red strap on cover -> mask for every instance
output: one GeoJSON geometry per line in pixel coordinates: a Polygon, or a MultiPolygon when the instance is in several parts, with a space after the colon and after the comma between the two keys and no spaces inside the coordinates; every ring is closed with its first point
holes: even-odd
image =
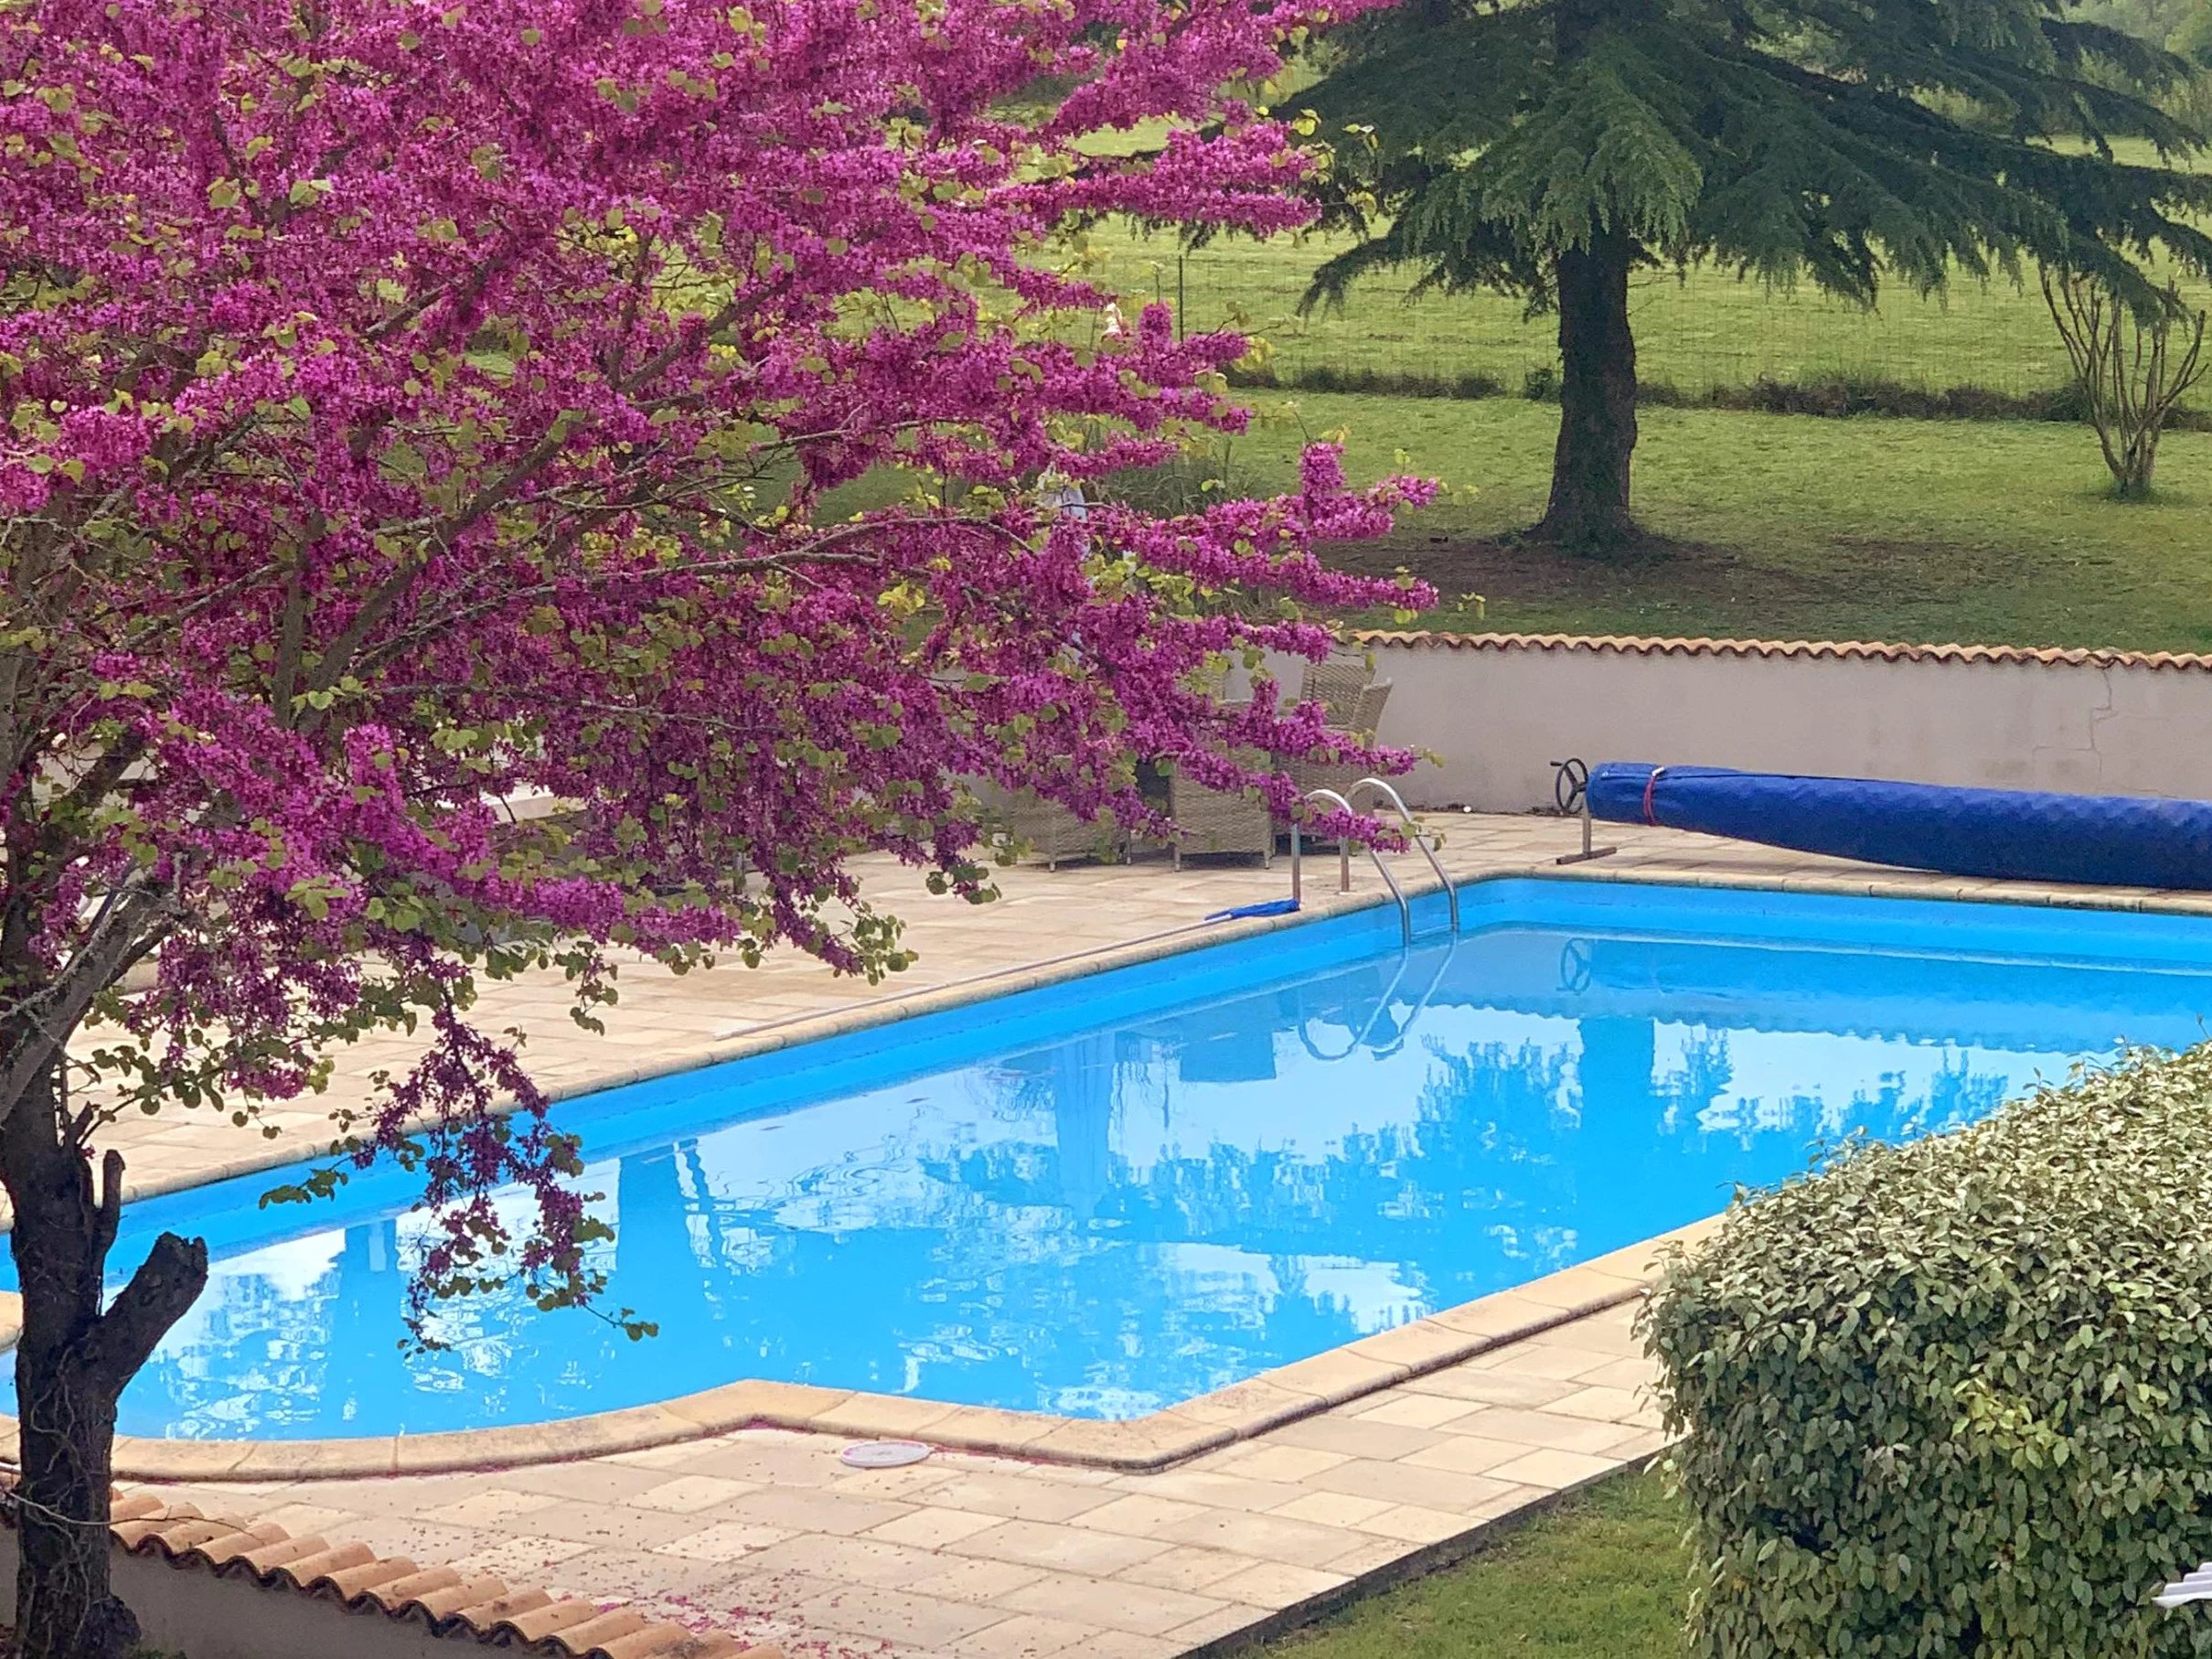
{"type": "Polygon", "coordinates": [[[1656,784],[1666,767],[1656,767],[1649,774],[1642,801],[1643,818],[1645,824],[1658,828],[1658,821],[1653,811],[1653,796],[1656,784]]]}

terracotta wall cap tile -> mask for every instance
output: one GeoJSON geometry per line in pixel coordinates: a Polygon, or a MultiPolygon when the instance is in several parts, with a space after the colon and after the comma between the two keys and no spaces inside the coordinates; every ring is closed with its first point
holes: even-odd
{"type": "Polygon", "coordinates": [[[370,1587],[363,1599],[373,1601],[389,1614],[398,1615],[412,1605],[419,1605],[419,1598],[428,1594],[462,1586],[465,1580],[457,1570],[449,1567],[439,1567],[420,1570],[410,1576],[370,1587]]]}
{"type": "Polygon", "coordinates": [[[518,1590],[508,1590],[492,1600],[462,1607],[450,1616],[474,1626],[488,1630],[512,1618],[519,1617],[553,1604],[555,1600],[547,1590],[531,1588],[518,1590]]]}
{"type": "Polygon", "coordinates": [[[111,1536],[127,1550],[137,1551],[149,1541],[157,1537],[164,1522],[155,1518],[141,1518],[111,1524],[111,1536]]]}
{"type": "Polygon", "coordinates": [[[651,1627],[654,1622],[633,1608],[615,1608],[575,1624],[562,1627],[558,1633],[562,1643],[581,1652],[597,1648],[604,1651],[608,1643],[633,1636],[651,1627]]]}
{"type": "MultiPolygon", "coordinates": [[[[734,1639],[724,1636],[702,1636],[674,1624],[661,1623],[600,1643],[606,1659],[721,1659],[747,1653],[734,1639]]],[[[764,1659],[757,1650],[753,1650],[753,1659],[764,1659]]]]}
{"type": "Polygon", "coordinates": [[[466,1616],[470,1610],[481,1608],[503,1600],[510,1592],[503,1580],[485,1576],[432,1590],[415,1592],[399,1611],[398,1617],[417,1614],[434,1626],[468,1622],[466,1616]]]}
{"type": "Polygon", "coordinates": [[[116,1493],[111,1507],[111,1523],[121,1523],[145,1519],[166,1512],[166,1506],[157,1498],[145,1492],[116,1493]]]}
{"type": "Polygon", "coordinates": [[[2093,666],[2196,672],[2212,671],[2212,655],[2080,648],[2033,648],[2004,645],[1948,643],[1904,644],[1868,641],[1768,640],[1703,637],[1590,636],[1499,632],[1464,633],[1394,630],[1353,630],[1348,637],[1360,646],[1477,651],[1583,652],[1592,654],[1914,662],[1929,661],[1992,665],[2093,666]]]}
{"type": "MultiPolygon", "coordinates": [[[[155,1524],[149,1534],[150,1538],[166,1554],[172,1557],[184,1555],[204,1542],[243,1536],[240,1525],[218,1519],[195,1518],[181,1523],[170,1522],[155,1524]]],[[[245,1546],[250,1547],[253,1540],[247,1538],[245,1546]]]]}
{"type": "Polygon", "coordinates": [[[373,1559],[358,1567],[326,1576],[316,1588],[326,1589],[350,1605],[363,1600],[365,1594],[384,1584],[396,1582],[416,1576],[420,1570],[412,1560],[403,1557],[373,1559]]]}
{"type": "Polygon", "coordinates": [[[364,1544],[350,1543],[334,1547],[317,1555],[307,1556],[282,1565],[272,1577],[288,1579],[299,1589],[313,1590],[325,1577],[374,1560],[374,1553],[364,1544]]]}
{"type": "MultiPolygon", "coordinates": [[[[506,1636],[526,1644],[596,1621],[599,1609],[589,1600],[562,1600],[525,1612],[502,1618],[491,1632],[495,1643],[506,1636]]],[[[589,1647],[578,1647],[572,1651],[587,1652],[589,1647]]]]}
{"type": "Polygon", "coordinates": [[[656,1626],[635,1636],[623,1638],[605,1648],[606,1659],[781,1659],[780,1650],[748,1648],[726,1634],[692,1632],[677,1626],[656,1626]]]}
{"type": "Polygon", "coordinates": [[[259,1578],[265,1578],[280,1567],[327,1552],[331,1547],[320,1535],[270,1542],[239,1555],[231,1565],[248,1568],[259,1578]]]}
{"type": "Polygon", "coordinates": [[[172,1539],[173,1558],[188,1557],[195,1558],[219,1572],[236,1562],[249,1552],[264,1545],[267,1541],[255,1536],[251,1529],[239,1529],[226,1526],[219,1536],[202,1540],[184,1548],[177,1548],[172,1539]]]}

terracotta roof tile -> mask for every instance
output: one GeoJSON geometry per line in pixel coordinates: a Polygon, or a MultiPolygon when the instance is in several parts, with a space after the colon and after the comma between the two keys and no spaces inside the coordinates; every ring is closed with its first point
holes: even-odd
{"type": "MultiPolygon", "coordinates": [[[[497,1579],[475,1578],[428,1591],[418,1589],[407,1593],[405,1600],[389,1600],[383,1603],[393,1616],[419,1615],[423,1622],[438,1626],[469,1610],[482,1609],[506,1594],[506,1586],[497,1579]]],[[[390,1592],[395,1599],[400,1592],[390,1592]]]]}
{"type": "Polygon", "coordinates": [[[1475,651],[1588,652],[1592,654],[1903,661],[1946,661],[1998,664],[2036,663],[2212,671],[2212,656],[2200,654],[1958,644],[1893,644],[1856,641],[1792,641],[1502,633],[1465,634],[1389,630],[1355,630],[1350,637],[1360,645],[1475,651]]]}
{"type": "MultiPolygon", "coordinates": [[[[279,1537],[260,1542],[226,1561],[215,1561],[218,1570],[226,1573],[243,1571],[261,1577],[267,1577],[278,1568],[324,1552],[329,1547],[319,1536],[301,1538],[279,1537]]],[[[283,1528],[272,1528],[280,1534],[283,1528]]]]}
{"type": "MultiPolygon", "coordinates": [[[[422,1624],[441,1639],[458,1639],[538,1659],[782,1659],[780,1649],[746,1646],[727,1634],[699,1632],[630,1608],[604,1608],[592,1601],[558,1599],[540,1588],[512,1588],[496,1577],[465,1575],[451,1568],[421,1568],[405,1557],[380,1557],[362,1543],[330,1544],[319,1536],[292,1538],[280,1525],[203,1514],[190,1504],[166,1504],[150,1492],[115,1493],[112,1507],[112,1536],[127,1552],[251,1584],[264,1593],[302,1594],[335,1602],[356,1613],[369,1612],[422,1624]]],[[[12,1526],[12,1507],[0,1519],[12,1526]]]]}
{"type": "MultiPolygon", "coordinates": [[[[278,1566],[268,1578],[287,1579],[296,1588],[312,1589],[320,1581],[376,1560],[373,1550],[358,1542],[330,1547],[320,1553],[306,1556],[278,1566]]],[[[163,1553],[174,1558],[194,1552],[188,1545],[182,1548],[171,1547],[171,1535],[158,1534],[155,1540],[163,1553]]]]}

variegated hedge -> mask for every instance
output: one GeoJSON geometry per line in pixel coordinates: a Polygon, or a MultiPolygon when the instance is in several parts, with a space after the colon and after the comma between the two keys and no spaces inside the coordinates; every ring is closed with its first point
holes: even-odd
{"type": "Polygon", "coordinates": [[[1736,1205],[1710,1242],[1672,1260],[1644,1317],[1679,1444],[1675,1463],[1694,1516],[1693,1650],[1712,1659],[2056,1658],[2212,1654],[2212,1609],[2157,1613],[2147,1600],[2161,1581],[2212,1555],[2212,1045],[2176,1058],[2146,1054],[2008,1107],[1978,1127],[1897,1148],[1861,1146],[1831,1156],[1816,1172],[1736,1205]]]}

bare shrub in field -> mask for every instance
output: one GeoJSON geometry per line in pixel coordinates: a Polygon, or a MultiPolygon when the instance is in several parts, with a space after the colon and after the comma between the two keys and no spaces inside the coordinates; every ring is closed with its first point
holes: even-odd
{"type": "Polygon", "coordinates": [[[2207,317],[2202,310],[2191,315],[2171,284],[2153,310],[2146,315],[2115,294],[2101,281],[2086,273],[2045,266],[2042,274],[2043,294],[2067,350],[2106,463],[2121,499],[2142,499],[2150,494],[2160,439],[2180,400],[2212,369],[2204,351],[2207,317]]]}

